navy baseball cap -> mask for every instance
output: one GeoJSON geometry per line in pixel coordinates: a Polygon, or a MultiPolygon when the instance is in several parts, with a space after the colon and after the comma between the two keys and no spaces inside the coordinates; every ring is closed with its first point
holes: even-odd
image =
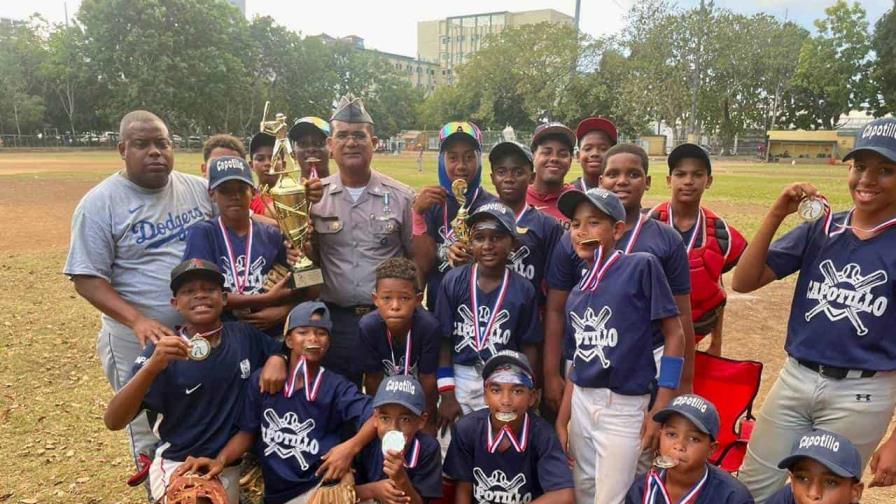
{"type": "Polygon", "coordinates": [[[717,439],[720,427],[720,418],[717,410],[713,403],[698,395],[692,394],[685,394],[677,397],[671,401],[667,407],[658,412],[653,416],[653,420],[660,423],[665,422],[668,418],[674,414],[682,415],[690,421],[702,432],[709,435],[713,440],[717,439]]]}
{"type": "Polygon", "coordinates": [[[513,350],[505,349],[494,354],[485,364],[482,372],[483,380],[487,381],[491,375],[497,371],[516,368],[516,370],[520,371],[528,377],[530,382],[534,385],[534,374],[530,363],[527,357],[522,353],[513,350]]]}
{"type": "Polygon", "coordinates": [[[569,190],[563,193],[558,200],[557,206],[562,214],[571,219],[573,218],[576,208],[581,202],[588,201],[602,212],[616,221],[624,221],[626,214],[624,207],[618,197],[612,192],[602,188],[592,188],[585,192],[574,190],[569,190]]]}
{"type": "Polygon", "coordinates": [[[472,214],[467,217],[466,222],[467,226],[472,229],[475,224],[482,221],[490,218],[497,221],[497,225],[491,228],[505,232],[516,239],[516,226],[515,217],[512,210],[502,203],[495,201],[483,205],[476,209],[472,214]]]}
{"type": "Polygon", "coordinates": [[[611,141],[612,145],[616,145],[618,141],[618,132],[613,122],[608,119],[601,117],[589,117],[582,120],[578,125],[576,131],[576,137],[579,142],[588,133],[592,131],[601,131],[605,133],[611,141]]]}
{"type": "Polygon", "coordinates": [[[255,151],[262,147],[268,146],[273,147],[276,142],[276,138],[273,136],[263,132],[259,132],[254,135],[250,140],[249,149],[250,157],[254,155],[255,151]]]}
{"type": "Polygon", "coordinates": [[[689,143],[685,143],[675,147],[668,157],[668,162],[669,174],[671,174],[674,168],[682,159],[689,158],[694,158],[699,159],[705,163],[707,168],[707,173],[711,174],[712,168],[710,158],[708,152],[702,147],[696,144],[689,143]]]}
{"type": "Polygon", "coordinates": [[[295,306],[290,312],[285,322],[285,334],[298,327],[313,327],[325,329],[331,332],[332,324],[329,311],[326,305],[319,301],[307,301],[295,306]],[[314,313],[319,313],[322,318],[315,320],[311,318],[314,313]]]}
{"type": "Polygon", "coordinates": [[[398,375],[385,378],[380,384],[373,400],[372,406],[376,408],[383,405],[392,404],[398,404],[403,406],[416,415],[421,415],[425,408],[425,396],[422,385],[410,375],[398,375]]]}
{"type": "Polygon", "coordinates": [[[224,287],[225,279],[223,274],[216,264],[210,262],[202,259],[194,258],[182,262],[171,270],[170,289],[175,295],[183,284],[192,279],[201,278],[207,279],[224,287]]]}
{"type": "Polygon", "coordinates": [[[558,137],[564,141],[572,150],[575,147],[577,140],[575,133],[568,127],[562,123],[558,122],[550,122],[539,125],[535,128],[530,146],[531,151],[535,151],[540,143],[541,143],[548,137],[558,137]]]}
{"type": "Polygon", "coordinates": [[[852,158],[860,151],[872,151],[879,154],[893,162],[896,162],[896,119],[892,118],[881,118],[868,123],[862,131],[856,138],[856,142],[854,148],[843,157],[843,162],[852,158]]]}
{"type": "Polygon", "coordinates": [[[813,429],[802,436],[794,443],[791,454],[779,462],[778,469],[788,469],[802,458],[809,458],[823,465],[839,477],[861,479],[862,469],[861,456],[855,447],[845,436],[829,431],[821,429],[813,429]]]}
{"type": "Polygon", "coordinates": [[[256,187],[252,174],[252,170],[248,164],[243,158],[231,156],[226,156],[212,159],[209,164],[208,173],[209,189],[212,190],[221,184],[229,180],[238,180],[247,184],[254,188],[256,187]]]}
{"type": "Polygon", "coordinates": [[[531,150],[527,147],[515,141],[503,141],[494,146],[489,153],[489,163],[493,166],[497,160],[507,155],[514,154],[518,155],[527,160],[531,166],[533,162],[533,156],[531,150]]]}
{"type": "Polygon", "coordinates": [[[295,142],[304,134],[317,132],[321,134],[325,137],[329,137],[331,133],[331,129],[329,123],[320,117],[312,116],[308,116],[297,119],[288,132],[288,137],[290,141],[295,142]]]}

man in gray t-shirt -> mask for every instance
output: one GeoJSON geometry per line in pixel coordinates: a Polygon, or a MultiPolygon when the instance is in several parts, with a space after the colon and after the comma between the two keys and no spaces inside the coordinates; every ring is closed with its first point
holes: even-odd
{"type": "MultiPolygon", "coordinates": [[[[73,281],[77,292],[101,312],[101,329],[98,337],[97,350],[109,382],[116,391],[126,383],[133,365],[147,342],[156,341],[163,335],[173,335],[173,327],[180,323],[180,317],[170,304],[170,271],[181,261],[188,227],[208,218],[212,212],[206,181],[202,178],[173,171],[174,157],[167,127],[157,116],[145,111],[133,111],[121,120],[119,151],[126,167],[102,181],[82,198],[72,217],[71,244],[64,271],[73,281]]],[[[129,426],[131,449],[139,472],[147,463],[153,452],[156,440],[145,415],[141,414],[129,426]]]]}

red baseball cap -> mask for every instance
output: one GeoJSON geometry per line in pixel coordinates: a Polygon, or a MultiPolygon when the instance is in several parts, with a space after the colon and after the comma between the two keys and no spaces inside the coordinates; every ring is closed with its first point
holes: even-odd
{"type": "Polygon", "coordinates": [[[601,117],[589,117],[582,120],[578,125],[576,131],[576,137],[579,142],[588,133],[595,130],[603,132],[607,134],[613,145],[615,145],[618,141],[618,132],[613,122],[608,119],[601,117]]]}

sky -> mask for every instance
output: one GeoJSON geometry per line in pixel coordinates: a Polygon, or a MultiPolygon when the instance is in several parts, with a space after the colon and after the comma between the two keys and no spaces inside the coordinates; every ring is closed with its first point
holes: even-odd
{"type": "MultiPolygon", "coordinates": [[[[248,18],[257,15],[271,15],[281,24],[305,35],[314,35],[324,32],[334,36],[357,35],[363,37],[367,48],[411,56],[416,56],[416,21],[444,18],[448,16],[501,11],[519,11],[552,8],[573,16],[576,0],[463,0],[410,2],[394,0],[363,1],[348,0],[335,4],[313,0],[245,0],[248,18]]],[[[824,8],[833,4],[835,0],[715,0],[716,6],[747,14],[763,11],[781,19],[787,18],[811,29],[813,20],[824,16],[824,8]]],[[[623,27],[625,14],[635,0],[581,0],[580,28],[593,37],[617,33],[623,27]]],[[[0,0],[0,17],[24,18],[36,11],[52,22],[64,22],[66,3],[70,18],[76,14],[80,0],[31,0],[24,2],[0,0]]],[[[868,19],[872,24],[894,4],[893,0],[865,0],[860,2],[867,11],[868,19]]],[[[699,4],[699,0],[678,0],[679,6],[688,7],[699,4]]]]}

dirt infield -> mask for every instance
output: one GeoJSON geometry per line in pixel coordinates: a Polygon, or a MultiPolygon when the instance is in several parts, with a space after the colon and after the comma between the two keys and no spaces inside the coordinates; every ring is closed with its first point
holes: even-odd
{"type": "MultiPolygon", "coordinates": [[[[4,219],[0,231],[0,272],[8,288],[0,293],[0,461],[0,503],[77,502],[145,502],[140,490],[127,488],[123,482],[131,470],[124,433],[108,433],[100,419],[111,393],[95,354],[95,338],[99,323],[96,311],[76,295],[61,272],[68,246],[71,214],[81,197],[95,184],[121,166],[115,152],[42,153],[0,153],[0,210],[4,219]]],[[[707,196],[708,204],[750,236],[768,204],[785,182],[802,178],[818,181],[839,209],[848,203],[842,172],[828,166],[786,167],[717,163],[716,184],[707,196]]],[[[774,380],[784,360],[783,341],[794,281],[788,278],[751,295],[731,295],[726,309],[724,355],[734,358],[760,360],[766,365],[756,411],[774,380]]],[[[428,172],[417,176],[414,158],[376,157],[376,167],[415,186],[435,179],[431,159],[427,161],[428,172]]],[[[896,490],[867,489],[864,503],[896,503],[896,490]]],[[[663,168],[658,162],[650,195],[654,202],[666,194],[663,168]]],[[[197,173],[200,160],[197,154],[177,154],[178,169],[197,173]]]]}

